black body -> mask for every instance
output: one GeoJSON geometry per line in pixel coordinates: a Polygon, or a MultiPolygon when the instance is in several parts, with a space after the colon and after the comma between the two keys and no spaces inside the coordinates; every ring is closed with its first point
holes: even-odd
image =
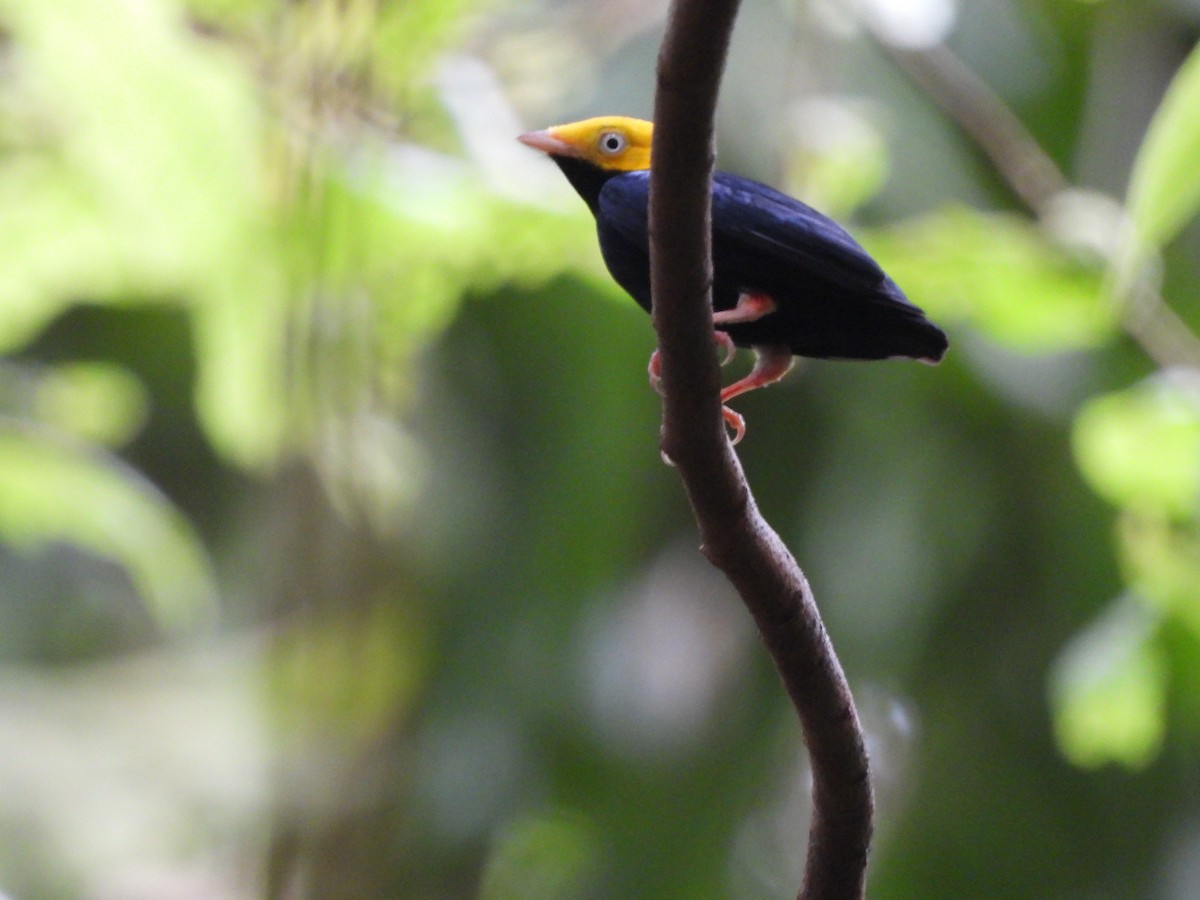
{"type": "MultiPolygon", "coordinates": [[[[863,360],[904,357],[937,362],[947,350],[946,335],[910,302],[868,253],[833,221],[799,201],[754,181],[717,171],[713,186],[713,298],[715,310],[733,309],[742,293],[769,295],[777,310],[753,322],[719,325],[740,346],[782,346],[799,356],[863,360]]],[[[613,278],[648,312],[651,307],[648,238],[649,171],[609,172],[577,159],[554,156],[555,161],[595,215],[602,256],[613,278]]]]}

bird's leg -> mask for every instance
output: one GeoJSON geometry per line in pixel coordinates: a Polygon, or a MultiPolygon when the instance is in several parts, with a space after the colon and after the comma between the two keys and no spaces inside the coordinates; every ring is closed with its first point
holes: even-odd
{"type": "Polygon", "coordinates": [[[721,354],[719,362],[722,367],[729,364],[735,357],[737,349],[732,338],[725,332],[717,329],[714,333],[714,339],[720,350],[721,354]]]}
{"type": "Polygon", "coordinates": [[[735,308],[714,312],[713,317],[714,325],[723,325],[754,322],[775,311],[777,307],[775,301],[767,294],[751,292],[741,293],[735,308]]]}
{"type": "MultiPolygon", "coordinates": [[[[794,363],[789,348],[777,346],[755,346],[756,362],[754,369],[745,377],[725,388],[721,391],[722,415],[725,423],[734,432],[733,445],[739,444],[746,432],[744,418],[724,404],[729,400],[755,389],[775,383],[785,376],[794,363]]],[[[747,292],[741,294],[735,308],[713,312],[714,326],[753,322],[774,312],[777,308],[773,299],[766,294],[747,292]]],[[[731,336],[719,329],[714,331],[714,337],[722,352],[721,366],[728,364],[737,352],[731,336]]],[[[657,348],[651,355],[648,366],[649,383],[655,391],[662,394],[660,354],[657,348]]]]}
{"type": "MultiPolygon", "coordinates": [[[[734,357],[737,349],[729,335],[722,331],[714,331],[714,339],[721,352],[720,365],[725,367],[734,357]]],[[[651,354],[648,365],[648,374],[651,387],[662,396],[663,391],[661,385],[661,363],[658,349],[651,354]]]]}
{"type": "Polygon", "coordinates": [[[783,346],[755,346],[756,362],[754,369],[747,376],[723,389],[720,396],[722,404],[722,414],[726,423],[734,432],[733,445],[738,444],[745,434],[744,418],[724,405],[729,400],[753,390],[773,384],[783,378],[791,368],[794,361],[790,349],[783,346]]]}
{"type": "Polygon", "coordinates": [[[753,348],[756,355],[756,364],[752,371],[742,379],[724,388],[721,393],[721,399],[723,403],[753,390],[773,384],[783,378],[792,367],[794,360],[790,349],[786,346],[760,345],[753,348]]]}

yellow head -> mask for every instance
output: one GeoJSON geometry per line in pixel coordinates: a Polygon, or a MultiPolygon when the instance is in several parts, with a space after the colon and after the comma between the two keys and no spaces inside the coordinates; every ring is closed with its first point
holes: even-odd
{"type": "Polygon", "coordinates": [[[624,117],[606,116],[594,118],[521,135],[518,140],[550,155],[577,158],[605,170],[618,171],[644,170],[650,167],[651,143],[653,124],[647,121],[624,117]]]}

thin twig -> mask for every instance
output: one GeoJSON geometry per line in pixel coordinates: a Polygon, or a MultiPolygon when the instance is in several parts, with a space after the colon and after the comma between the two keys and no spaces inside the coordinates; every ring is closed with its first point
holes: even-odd
{"type": "Polygon", "coordinates": [[[706,557],[726,574],[750,610],[799,716],[812,768],[813,807],[804,880],[799,896],[808,900],[854,900],[863,896],[873,808],[866,750],[852,697],[804,575],[781,540],[760,515],[737,458],[725,434],[718,397],[720,384],[711,317],[711,177],[713,161],[713,113],[738,0],[673,0],[659,58],[650,206],[653,302],[665,393],[662,444],[664,454],[678,467],[696,517],[706,557]]]}
{"type": "Polygon", "coordinates": [[[1064,174],[1006,103],[946,46],[941,44],[917,51],[889,45],[882,36],[876,36],[892,58],[958,125],[990,160],[1013,192],[1037,215],[1045,214],[1050,203],[1070,185],[1064,174]]]}

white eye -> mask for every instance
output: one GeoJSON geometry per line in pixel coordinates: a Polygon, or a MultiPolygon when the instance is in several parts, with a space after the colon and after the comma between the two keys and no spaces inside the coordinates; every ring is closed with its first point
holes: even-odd
{"type": "Polygon", "coordinates": [[[599,150],[606,155],[614,155],[619,153],[625,149],[628,144],[624,135],[615,131],[611,131],[601,134],[598,143],[599,150]]]}

